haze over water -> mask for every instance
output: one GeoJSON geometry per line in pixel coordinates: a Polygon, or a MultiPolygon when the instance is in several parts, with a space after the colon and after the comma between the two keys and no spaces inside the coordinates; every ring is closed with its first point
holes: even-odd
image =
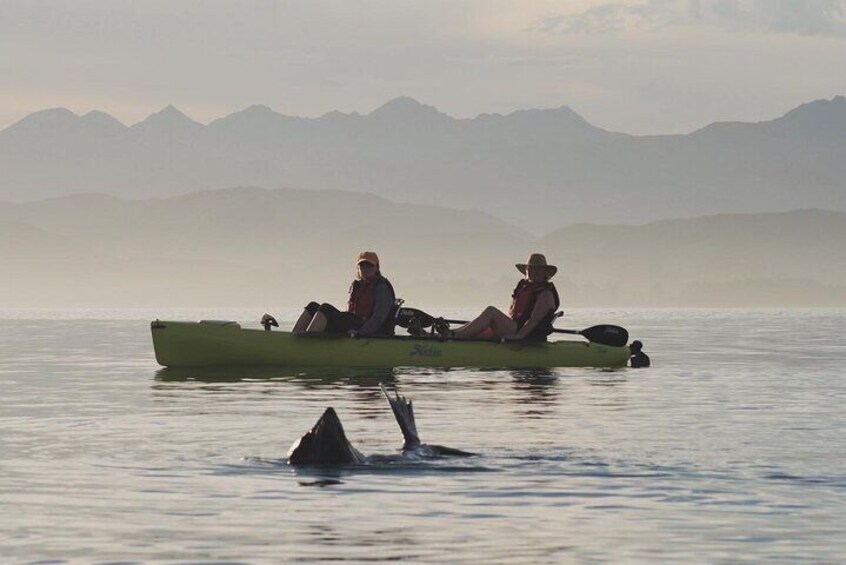
{"type": "MultiPolygon", "coordinates": [[[[0,310],[1,450],[0,554],[7,562],[84,561],[252,562],[409,559],[427,561],[697,563],[770,562],[835,563],[846,558],[846,456],[842,332],[845,310],[580,310],[569,311],[560,327],[584,327],[600,322],[619,323],[644,342],[655,366],[648,370],[563,369],[548,372],[396,369],[392,371],[308,370],[231,370],[208,372],[162,370],[153,360],[149,319],[232,318],[254,327],[261,312],[213,310],[199,311],[0,310]],[[422,440],[476,452],[478,457],[363,468],[295,470],[284,464],[285,451],[330,405],[336,408],[353,443],[365,453],[391,453],[401,446],[401,435],[377,386],[381,381],[413,399],[422,440]]],[[[290,326],[294,312],[281,315],[290,326]]]]}

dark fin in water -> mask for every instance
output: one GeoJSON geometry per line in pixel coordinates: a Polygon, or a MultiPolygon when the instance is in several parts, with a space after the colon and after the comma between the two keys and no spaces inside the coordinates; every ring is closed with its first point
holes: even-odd
{"type": "Polygon", "coordinates": [[[355,464],[363,463],[365,459],[363,455],[351,445],[347,439],[339,418],[333,408],[329,407],[324,412],[320,419],[311,429],[292,445],[287,455],[288,463],[292,465],[332,465],[355,464]]]}
{"type": "Polygon", "coordinates": [[[386,389],[384,384],[380,383],[380,387],[390,406],[394,414],[402,433],[404,440],[403,451],[411,450],[420,446],[420,441],[417,430],[413,412],[412,402],[404,397],[400,396],[395,391],[395,397],[391,398],[386,389]]]}

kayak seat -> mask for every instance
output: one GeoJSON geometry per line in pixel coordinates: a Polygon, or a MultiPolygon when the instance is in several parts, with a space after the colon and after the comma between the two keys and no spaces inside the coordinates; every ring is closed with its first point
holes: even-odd
{"type": "Polygon", "coordinates": [[[398,324],[398,318],[401,307],[404,302],[404,300],[400,298],[395,298],[392,308],[384,325],[379,333],[384,335],[393,336],[395,332],[395,328],[398,324]]]}
{"type": "Polygon", "coordinates": [[[424,329],[431,327],[435,320],[435,318],[421,311],[414,308],[404,308],[400,307],[397,311],[396,318],[396,325],[407,329],[411,325],[418,326],[424,329]]]}
{"type": "Polygon", "coordinates": [[[397,309],[396,320],[396,325],[406,329],[409,334],[413,336],[434,335],[435,331],[434,326],[436,319],[430,315],[420,310],[413,308],[405,308],[401,307],[397,309]]]}
{"type": "Polygon", "coordinates": [[[405,327],[409,335],[416,337],[426,335],[426,331],[419,319],[420,318],[413,317],[407,324],[405,327]]]}

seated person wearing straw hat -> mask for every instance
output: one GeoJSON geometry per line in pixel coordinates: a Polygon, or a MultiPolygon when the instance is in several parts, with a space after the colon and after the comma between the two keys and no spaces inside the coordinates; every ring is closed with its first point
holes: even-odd
{"type": "Polygon", "coordinates": [[[556,288],[550,280],[557,271],[557,267],[548,264],[544,255],[536,253],[530,256],[527,263],[514,265],[525,276],[519,282],[513,292],[511,306],[507,315],[495,307],[489,305],[478,317],[453,331],[447,330],[447,336],[459,339],[494,339],[544,341],[552,331],[552,323],[556,311],[561,304],[556,288]]]}
{"type": "Polygon", "coordinates": [[[308,304],[294,326],[293,332],[318,333],[348,333],[353,337],[377,335],[393,335],[394,322],[392,313],[395,307],[395,294],[391,283],[381,275],[377,253],[370,251],[365,251],[358,254],[356,261],[357,277],[350,286],[347,311],[343,312],[330,304],[313,302],[308,304]]]}

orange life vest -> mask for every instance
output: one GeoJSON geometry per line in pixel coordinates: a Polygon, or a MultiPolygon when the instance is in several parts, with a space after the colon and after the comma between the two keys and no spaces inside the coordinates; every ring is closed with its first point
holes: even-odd
{"type": "Polygon", "coordinates": [[[348,308],[348,312],[352,313],[364,320],[369,319],[373,312],[375,304],[375,289],[380,284],[386,284],[390,287],[393,295],[393,289],[389,281],[380,275],[371,280],[357,279],[351,284],[349,292],[348,308]]]}
{"type": "MultiPolygon", "coordinates": [[[[538,297],[543,291],[550,290],[553,294],[555,306],[549,314],[551,317],[560,305],[560,299],[554,284],[548,281],[536,282],[531,282],[525,279],[521,279],[515,288],[512,294],[512,302],[509,311],[509,315],[517,324],[518,328],[522,328],[525,323],[530,319],[538,297]]],[[[551,331],[551,321],[549,330],[551,331]]],[[[548,332],[543,335],[548,335],[548,332]]]]}

